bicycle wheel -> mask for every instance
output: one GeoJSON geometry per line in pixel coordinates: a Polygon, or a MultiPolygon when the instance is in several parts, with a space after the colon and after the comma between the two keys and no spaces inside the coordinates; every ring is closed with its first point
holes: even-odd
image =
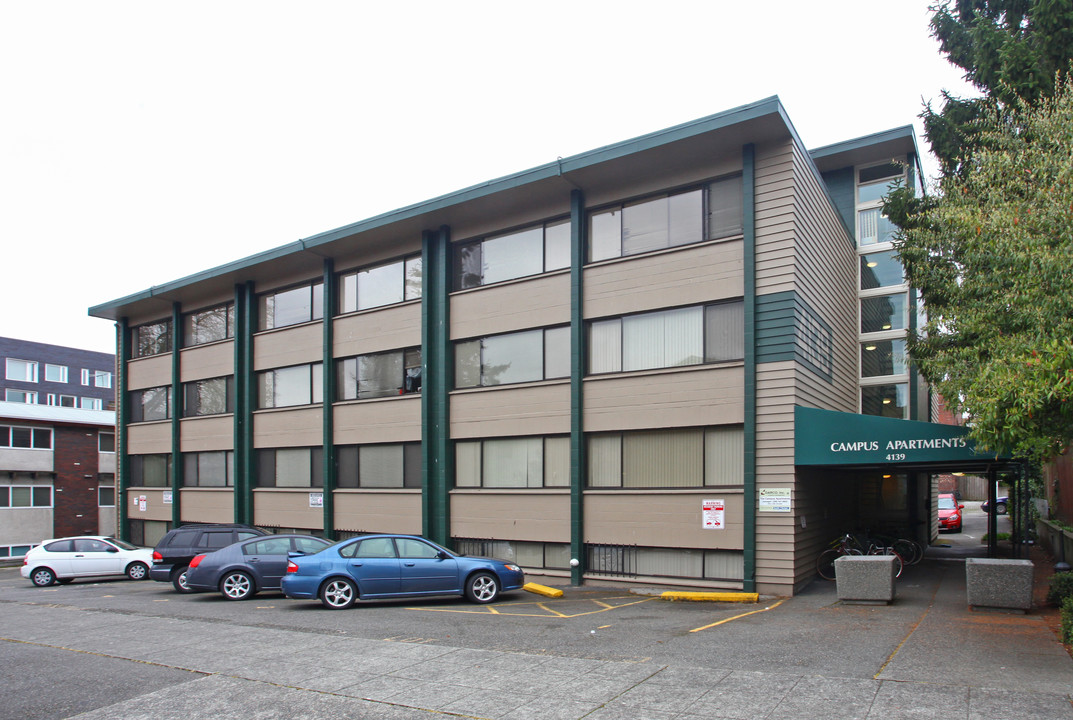
{"type": "Polygon", "coordinates": [[[923,558],[924,552],[920,545],[912,540],[908,539],[898,539],[893,544],[893,548],[902,558],[905,564],[914,565],[920,562],[923,558]]]}
{"type": "Polygon", "coordinates": [[[840,550],[831,548],[824,551],[818,557],[816,564],[817,573],[823,578],[827,580],[835,580],[835,571],[834,562],[837,558],[843,556],[840,550]]]}

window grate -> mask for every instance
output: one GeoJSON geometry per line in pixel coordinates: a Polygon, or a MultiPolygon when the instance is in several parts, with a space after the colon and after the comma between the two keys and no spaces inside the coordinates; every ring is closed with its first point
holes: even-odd
{"type": "Polygon", "coordinates": [[[637,546],[629,545],[587,544],[585,548],[586,556],[586,568],[588,573],[628,577],[637,576],[637,546]]]}

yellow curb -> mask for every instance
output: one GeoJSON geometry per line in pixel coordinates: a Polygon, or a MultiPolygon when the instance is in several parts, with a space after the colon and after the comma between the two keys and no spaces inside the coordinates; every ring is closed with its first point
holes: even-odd
{"type": "Polygon", "coordinates": [[[558,598],[563,596],[563,592],[564,591],[533,583],[526,583],[522,589],[526,591],[552,598],[558,598]]]}
{"type": "Polygon", "coordinates": [[[759,598],[758,593],[731,592],[689,592],[669,591],[661,594],[660,599],[674,601],[735,602],[740,603],[757,603],[759,598]]]}

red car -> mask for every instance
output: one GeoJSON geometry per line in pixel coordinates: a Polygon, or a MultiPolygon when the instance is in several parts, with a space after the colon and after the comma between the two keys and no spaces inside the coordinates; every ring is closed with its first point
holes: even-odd
{"type": "Polygon", "coordinates": [[[959,504],[953,494],[940,494],[938,498],[938,518],[940,530],[949,530],[955,532],[962,532],[962,515],[961,511],[964,507],[964,504],[959,504]]]}

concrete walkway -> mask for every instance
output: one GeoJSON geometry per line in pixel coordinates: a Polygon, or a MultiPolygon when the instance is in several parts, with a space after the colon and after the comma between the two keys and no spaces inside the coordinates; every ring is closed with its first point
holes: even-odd
{"type": "Polygon", "coordinates": [[[82,720],[124,718],[424,718],[428,717],[637,719],[692,718],[871,718],[1072,719],[1073,661],[1037,612],[1025,615],[970,611],[965,603],[964,562],[955,560],[929,560],[909,570],[899,582],[896,602],[889,606],[843,605],[836,600],[834,583],[817,582],[796,598],[740,607],[743,615],[695,638],[711,647],[711,662],[703,667],[650,662],[630,663],[381,641],[285,630],[7,602],[0,605],[0,639],[192,671],[192,680],[147,692],[136,699],[78,715],[82,720]]]}

